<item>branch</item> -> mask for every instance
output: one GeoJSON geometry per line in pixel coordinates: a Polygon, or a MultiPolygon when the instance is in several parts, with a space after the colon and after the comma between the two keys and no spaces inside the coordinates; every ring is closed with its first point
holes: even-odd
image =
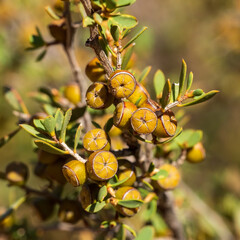
{"type": "Polygon", "coordinates": [[[158,210],[168,226],[172,232],[173,233],[173,237],[177,240],[183,240],[185,239],[184,232],[182,225],[179,221],[177,217],[175,209],[174,204],[172,193],[173,192],[163,192],[161,193],[160,194],[158,204],[158,210]]]}
{"type": "MultiPolygon", "coordinates": [[[[98,30],[98,26],[96,25],[92,26],[94,27],[90,27],[90,38],[87,40],[86,45],[87,46],[93,48],[98,58],[104,69],[105,70],[108,77],[113,73],[113,69],[111,64],[107,56],[101,47],[99,43],[99,38],[98,40],[99,35],[98,30]]],[[[92,7],[91,2],[90,0],[81,0],[82,3],[85,9],[87,16],[91,16],[94,11],[92,7]]]]}

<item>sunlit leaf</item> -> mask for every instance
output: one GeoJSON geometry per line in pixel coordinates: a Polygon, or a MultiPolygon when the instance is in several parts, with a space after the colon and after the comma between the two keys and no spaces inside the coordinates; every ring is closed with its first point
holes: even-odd
{"type": "Polygon", "coordinates": [[[165,83],[163,90],[162,99],[161,97],[161,102],[162,108],[165,108],[170,101],[171,93],[171,84],[169,78],[165,83]]]}
{"type": "Polygon", "coordinates": [[[35,140],[34,143],[41,149],[47,152],[54,154],[62,155],[66,154],[70,154],[68,153],[70,152],[62,150],[56,147],[51,144],[41,140],[35,140]]]}
{"type": "Polygon", "coordinates": [[[151,226],[146,226],[142,228],[137,235],[138,236],[134,239],[137,240],[147,240],[145,239],[152,240],[154,237],[154,228],[151,226]]]}
{"type": "Polygon", "coordinates": [[[46,117],[46,118],[42,120],[43,125],[45,128],[48,134],[53,137],[54,135],[55,137],[55,131],[56,121],[54,117],[53,116],[50,116],[46,117]]]}
{"type": "Polygon", "coordinates": [[[156,95],[157,98],[160,98],[163,91],[163,90],[165,83],[166,79],[165,81],[165,77],[162,71],[161,70],[157,70],[157,71],[154,76],[154,88],[156,95]]]}
{"type": "Polygon", "coordinates": [[[144,81],[150,72],[152,67],[150,66],[149,66],[145,68],[141,73],[138,79],[138,82],[140,82],[144,81]]]}
{"type": "Polygon", "coordinates": [[[163,179],[167,177],[168,177],[168,172],[165,170],[162,169],[160,170],[150,178],[153,180],[156,180],[157,181],[161,179],[163,179]]]}
{"type": "Polygon", "coordinates": [[[45,9],[45,10],[51,18],[55,20],[59,20],[60,18],[53,10],[50,6],[46,6],[45,9]]]}
{"type": "Polygon", "coordinates": [[[187,66],[185,61],[184,60],[183,58],[182,60],[182,65],[179,81],[179,89],[178,98],[180,98],[183,92],[183,91],[185,84],[186,78],[187,66]]]}
{"type": "Polygon", "coordinates": [[[120,200],[118,201],[118,205],[120,205],[124,207],[131,208],[136,208],[141,206],[145,203],[141,200],[132,199],[130,200],[120,200]]]}
{"type": "Polygon", "coordinates": [[[99,202],[103,201],[105,197],[106,197],[108,192],[107,193],[107,188],[105,184],[104,186],[103,186],[99,189],[98,196],[98,200],[99,202]]]}
{"type": "Polygon", "coordinates": [[[94,19],[88,16],[85,17],[85,19],[84,17],[82,21],[84,29],[86,27],[88,27],[93,26],[95,23],[94,19]]]}
{"type": "Polygon", "coordinates": [[[60,108],[56,111],[55,115],[56,127],[56,133],[58,139],[60,136],[61,131],[63,123],[64,117],[62,110],[60,108]]]}
{"type": "Polygon", "coordinates": [[[86,211],[91,213],[95,213],[103,209],[106,204],[103,200],[102,202],[97,202],[90,205],[85,209],[86,211]]]}
{"type": "Polygon", "coordinates": [[[127,66],[130,60],[133,53],[134,47],[134,45],[133,45],[127,49],[123,57],[122,62],[122,69],[126,69],[127,66]]]}
{"type": "Polygon", "coordinates": [[[187,82],[187,86],[186,91],[189,91],[192,85],[193,81],[193,73],[191,72],[190,71],[189,76],[187,82]]]}
{"type": "Polygon", "coordinates": [[[82,124],[80,123],[78,127],[75,135],[74,144],[74,152],[76,152],[76,151],[79,141],[81,134],[82,128],[82,124]]]}
{"type": "Polygon", "coordinates": [[[108,20],[110,23],[110,25],[116,25],[121,29],[119,30],[123,31],[123,29],[130,29],[136,26],[138,22],[137,23],[137,19],[133,16],[125,14],[120,14],[122,15],[111,15],[111,18],[110,16],[108,20]]]}
{"type": "Polygon", "coordinates": [[[71,118],[72,113],[72,109],[70,107],[70,110],[69,108],[65,114],[62,126],[62,129],[61,129],[59,141],[60,141],[64,142],[65,140],[66,130],[71,118]]]}

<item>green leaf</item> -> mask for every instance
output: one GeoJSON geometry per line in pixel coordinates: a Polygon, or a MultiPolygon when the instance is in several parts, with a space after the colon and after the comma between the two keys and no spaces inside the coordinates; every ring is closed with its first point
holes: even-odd
{"type": "Polygon", "coordinates": [[[19,132],[20,128],[17,128],[17,129],[1,138],[0,139],[0,148],[10,141],[15,135],[19,132]]]}
{"type": "Polygon", "coordinates": [[[31,35],[30,39],[29,40],[29,41],[33,48],[32,49],[32,50],[35,49],[45,46],[45,42],[42,37],[42,35],[38,27],[36,27],[36,29],[37,35],[31,35]]]}
{"type": "MultiPolygon", "coordinates": [[[[56,147],[51,144],[41,140],[35,140],[34,143],[41,149],[47,152],[54,154],[62,155],[66,154],[70,154],[68,153],[70,152],[62,150],[56,147]]],[[[56,143],[55,144],[56,146],[56,143]]]]}
{"type": "Polygon", "coordinates": [[[72,113],[71,122],[74,121],[75,121],[84,115],[84,114],[86,110],[87,106],[82,106],[84,107],[77,107],[72,110],[72,113]]]}
{"type": "Polygon", "coordinates": [[[145,27],[143,27],[136,33],[134,37],[129,40],[129,42],[122,48],[124,49],[128,48],[143,32],[148,28],[144,26],[145,27]]]}
{"type": "Polygon", "coordinates": [[[178,127],[176,132],[174,136],[169,138],[170,139],[165,140],[161,142],[157,142],[157,144],[164,144],[172,141],[176,138],[181,134],[183,129],[181,128],[183,127],[178,127]]]}
{"type": "Polygon", "coordinates": [[[122,29],[130,29],[136,26],[138,22],[137,23],[137,19],[133,16],[125,14],[120,14],[122,15],[111,15],[108,20],[110,25],[115,25],[119,27],[121,32],[122,31],[124,30],[122,29]]]}
{"type": "Polygon", "coordinates": [[[81,134],[82,128],[82,124],[80,123],[78,127],[75,135],[74,144],[74,152],[76,152],[76,151],[79,141],[81,134]]]}
{"type": "Polygon", "coordinates": [[[177,98],[179,91],[179,84],[178,83],[174,83],[173,82],[172,87],[171,102],[175,102],[177,99],[177,98]]]}
{"type": "Polygon", "coordinates": [[[46,6],[45,9],[45,10],[51,18],[55,20],[59,20],[60,18],[53,10],[50,6],[46,6]]]}
{"type": "Polygon", "coordinates": [[[193,81],[193,73],[191,72],[190,71],[189,76],[187,81],[187,85],[186,92],[188,92],[189,91],[192,85],[193,81]]]}
{"type": "MultiPolygon", "coordinates": [[[[82,18],[83,20],[87,15],[85,9],[82,3],[83,2],[79,2],[78,4],[78,8],[82,18]]],[[[95,2],[99,2],[101,8],[101,4],[99,0],[94,0],[92,1],[96,4],[95,2]]]]}
{"type": "Polygon", "coordinates": [[[129,208],[136,208],[141,206],[145,203],[141,200],[133,199],[129,200],[120,200],[118,201],[118,205],[129,208]]]}
{"type": "Polygon", "coordinates": [[[4,86],[3,89],[4,96],[7,101],[14,110],[28,114],[28,111],[19,93],[14,89],[10,87],[6,86],[4,86]]]}
{"type": "Polygon", "coordinates": [[[144,221],[148,221],[156,214],[157,210],[157,201],[158,200],[154,199],[150,202],[149,201],[148,208],[147,207],[146,211],[143,216],[144,217],[144,221]]]}
{"type": "Polygon", "coordinates": [[[188,130],[183,131],[183,133],[178,137],[175,140],[181,147],[186,148],[190,148],[194,146],[196,144],[202,140],[203,132],[200,130],[186,129],[188,130]]]}
{"type": "Polygon", "coordinates": [[[103,20],[101,16],[96,12],[93,14],[93,18],[96,23],[100,25],[101,25],[101,24],[103,20]]]}
{"type": "Polygon", "coordinates": [[[113,117],[111,117],[111,119],[110,117],[104,127],[104,131],[107,133],[110,131],[113,125],[113,117]]]}
{"type": "Polygon", "coordinates": [[[183,58],[182,60],[182,65],[179,81],[179,89],[178,98],[180,98],[183,92],[183,89],[185,84],[186,78],[187,66],[185,61],[184,60],[183,58]]]}
{"type": "Polygon", "coordinates": [[[110,179],[108,181],[107,186],[112,186],[118,182],[118,178],[117,175],[115,175],[110,179]]]}
{"type": "Polygon", "coordinates": [[[128,180],[131,176],[130,174],[129,176],[125,178],[120,181],[117,180],[117,182],[110,183],[109,185],[112,187],[116,187],[122,184],[128,180]]]}
{"type": "Polygon", "coordinates": [[[133,228],[132,229],[129,225],[122,223],[124,224],[122,224],[124,228],[128,230],[134,237],[136,237],[136,233],[133,228]]]}
{"type": "Polygon", "coordinates": [[[107,204],[103,201],[101,202],[97,202],[90,205],[85,209],[87,212],[94,213],[98,212],[107,204]]]}
{"type": "Polygon", "coordinates": [[[55,137],[55,131],[56,121],[54,117],[53,116],[50,116],[46,117],[46,118],[42,120],[42,123],[46,130],[49,135],[53,137],[54,135],[55,137]]]}
{"type": "Polygon", "coordinates": [[[84,17],[82,21],[84,29],[86,27],[88,27],[93,26],[95,23],[94,19],[92,17],[86,16],[85,19],[84,17]]]}
{"type": "Polygon", "coordinates": [[[144,81],[146,77],[147,77],[150,72],[152,67],[150,66],[149,66],[145,68],[140,75],[138,79],[138,82],[140,82],[144,81]]]}
{"type": "Polygon", "coordinates": [[[155,230],[157,235],[162,235],[166,234],[166,233],[168,229],[168,227],[163,219],[160,215],[161,214],[156,214],[152,216],[151,221],[152,224],[155,230]]]}
{"type": "Polygon", "coordinates": [[[142,180],[142,183],[146,185],[149,189],[154,190],[153,186],[147,181],[146,180],[142,180]]]}
{"type": "Polygon", "coordinates": [[[120,33],[119,29],[117,25],[111,25],[110,30],[112,36],[115,42],[118,42],[119,40],[120,33]]]}
{"type": "Polygon", "coordinates": [[[37,56],[36,61],[38,62],[42,60],[45,56],[47,52],[47,49],[45,49],[37,56]]]}
{"type": "Polygon", "coordinates": [[[165,170],[162,169],[160,170],[150,178],[153,180],[156,180],[157,181],[161,179],[163,179],[167,177],[168,177],[168,172],[165,170]]]}
{"type": "Polygon", "coordinates": [[[209,92],[201,95],[201,96],[195,99],[194,101],[188,102],[184,104],[180,104],[177,106],[181,107],[190,106],[204,102],[210,99],[220,91],[214,90],[213,90],[209,92]]]}
{"type": "Polygon", "coordinates": [[[72,109],[70,107],[70,110],[69,108],[65,114],[62,126],[62,129],[61,129],[59,141],[64,142],[65,142],[66,130],[71,118],[72,113],[72,109]]]}
{"type": "Polygon", "coordinates": [[[56,107],[52,106],[52,104],[44,104],[43,107],[44,111],[49,115],[54,115],[57,109],[56,107]]]}
{"type": "Polygon", "coordinates": [[[197,97],[202,96],[200,95],[204,94],[204,91],[201,89],[197,89],[193,91],[193,94],[194,98],[197,97]]]}
{"type": "Polygon", "coordinates": [[[59,138],[63,122],[64,118],[64,116],[62,110],[59,108],[58,108],[55,114],[56,127],[54,128],[56,128],[56,132],[57,138],[59,138]]]}
{"type": "Polygon", "coordinates": [[[105,184],[104,186],[103,186],[99,189],[98,196],[98,201],[101,202],[102,202],[107,195],[108,191],[107,193],[107,188],[105,184]]]}
{"type": "Polygon", "coordinates": [[[148,169],[148,173],[151,173],[155,168],[155,166],[153,162],[151,162],[148,169]]]}
{"type": "Polygon", "coordinates": [[[125,240],[125,230],[122,223],[121,225],[120,223],[120,228],[118,232],[117,231],[116,239],[119,240],[125,240]]]}
{"type": "Polygon", "coordinates": [[[122,62],[122,69],[126,69],[129,62],[133,53],[134,47],[134,45],[132,45],[132,46],[128,48],[123,57],[122,62]]]}
{"type": "Polygon", "coordinates": [[[156,95],[157,98],[160,98],[163,91],[163,90],[165,83],[166,79],[165,81],[165,77],[162,71],[161,70],[157,70],[157,71],[154,76],[154,88],[156,95]]]}
{"type": "Polygon", "coordinates": [[[121,7],[128,6],[134,3],[137,0],[105,0],[107,8],[112,9],[118,8],[121,7]]]}
{"type": "Polygon", "coordinates": [[[33,123],[34,125],[37,129],[38,130],[41,132],[44,132],[45,134],[46,130],[43,124],[42,119],[33,119],[33,123]]]}
{"type": "Polygon", "coordinates": [[[171,95],[171,84],[169,78],[165,83],[163,90],[162,99],[161,97],[161,102],[162,108],[165,108],[170,101],[171,95]]]}
{"type": "Polygon", "coordinates": [[[10,207],[5,213],[0,216],[0,222],[1,222],[8,217],[13,213],[13,211],[17,210],[27,199],[27,196],[26,195],[20,198],[10,206],[10,207]]]}
{"type": "Polygon", "coordinates": [[[152,240],[154,237],[154,228],[151,226],[146,226],[142,228],[137,235],[138,236],[134,239],[137,240],[152,240]]]}
{"type": "Polygon", "coordinates": [[[94,126],[94,127],[102,129],[100,125],[96,122],[95,121],[91,121],[94,126]]]}
{"type": "Polygon", "coordinates": [[[48,138],[48,136],[46,136],[39,132],[38,130],[31,126],[26,124],[20,124],[19,126],[21,127],[30,134],[36,138],[40,139],[41,140],[45,141],[52,144],[56,144],[54,143],[56,142],[48,138]]]}

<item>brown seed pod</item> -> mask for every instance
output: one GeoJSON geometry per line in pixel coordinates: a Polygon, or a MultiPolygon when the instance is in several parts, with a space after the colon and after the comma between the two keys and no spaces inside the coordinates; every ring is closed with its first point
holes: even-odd
{"type": "MultiPolygon", "coordinates": [[[[126,186],[122,187],[120,187],[116,192],[116,198],[120,200],[140,200],[142,199],[139,191],[136,189],[132,187],[126,186]]],[[[119,205],[117,205],[116,210],[124,216],[130,217],[137,213],[139,209],[139,207],[137,208],[129,208],[123,207],[119,205]]]]}
{"type": "Polygon", "coordinates": [[[58,212],[58,216],[61,221],[74,224],[75,223],[79,221],[81,219],[82,213],[83,212],[81,206],[79,202],[77,201],[66,199],[60,203],[59,211],[58,212]]]}
{"type": "Polygon", "coordinates": [[[93,82],[107,82],[106,78],[105,77],[106,72],[105,71],[97,57],[96,57],[90,61],[87,65],[85,71],[85,72],[89,79],[93,82]]]}
{"type": "Polygon", "coordinates": [[[175,133],[177,128],[177,121],[174,114],[171,110],[169,110],[165,112],[159,117],[158,118],[157,126],[153,134],[157,137],[163,138],[170,137],[174,136],[175,133]]]}
{"type": "Polygon", "coordinates": [[[111,178],[116,174],[118,167],[118,162],[115,156],[111,152],[107,151],[98,151],[91,154],[86,164],[88,174],[91,179],[98,181],[103,181],[107,180],[111,178]]]}
{"type": "Polygon", "coordinates": [[[81,100],[81,92],[78,84],[76,83],[72,83],[64,87],[64,94],[65,98],[66,98],[72,103],[75,105],[77,105],[81,100]]]}
{"type": "Polygon", "coordinates": [[[131,124],[134,131],[139,134],[148,134],[152,133],[155,129],[157,125],[157,117],[155,113],[151,110],[147,108],[138,108],[133,114],[131,118],[131,124]]]}
{"type": "Polygon", "coordinates": [[[70,158],[67,163],[64,164],[62,168],[62,170],[63,174],[67,181],[73,185],[75,187],[79,187],[77,186],[83,185],[86,180],[87,176],[86,171],[85,164],[77,160],[72,160],[74,159],[70,158]]]}
{"type": "Polygon", "coordinates": [[[122,159],[118,160],[119,167],[117,175],[119,180],[120,181],[126,178],[129,178],[125,182],[118,186],[120,187],[127,186],[131,186],[135,183],[136,179],[135,167],[134,166],[131,162],[125,159],[122,159]]]}
{"type": "Polygon", "coordinates": [[[113,97],[108,91],[108,89],[106,85],[102,83],[98,82],[91,84],[86,93],[86,101],[88,106],[94,109],[104,109],[110,106],[113,102],[113,97]]]}
{"type": "Polygon", "coordinates": [[[134,76],[129,72],[124,70],[117,70],[110,76],[109,85],[113,95],[117,98],[128,98],[134,91],[136,87],[136,80],[134,76]]]}
{"type": "Polygon", "coordinates": [[[201,162],[205,159],[206,155],[206,153],[202,143],[200,142],[196,144],[193,147],[188,149],[187,152],[186,160],[189,162],[193,163],[197,163],[201,162]]]}
{"type": "Polygon", "coordinates": [[[113,120],[114,125],[119,128],[126,129],[130,127],[131,126],[130,121],[132,115],[137,109],[137,108],[133,103],[129,102],[121,102],[116,106],[115,110],[113,120]]]}
{"type": "Polygon", "coordinates": [[[127,99],[138,107],[142,106],[140,105],[142,104],[148,99],[150,99],[150,96],[147,90],[146,89],[141,83],[137,82],[136,85],[136,87],[134,91],[127,99]]]}
{"type": "Polygon", "coordinates": [[[89,131],[84,135],[83,142],[83,146],[86,150],[92,152],[90,151],[108,150],[110,149],[110,139],[104,130],[100,129],[101,128],[97,128],[89,131]]]}
{"type": "Polygon", "coordinates": [[[180,173],[178,169],[174,166],[170,164],[164,164],[158,169],[160,170],[164,170],[168,172],[168,176],[157,181],[153,181],[153,184],[156,188],[165,190],[169,190],[173,189],[178,186],[179,183],[181,179],[180,173]]]}
{"type": "Polygon", "coordinates": [[[29,171],[27,165],[21,162],[12,162],[8,164],[6,168],[6,177],[7,179],[11,184],[22,185],[27,181],[29,175],[29,171]]]}

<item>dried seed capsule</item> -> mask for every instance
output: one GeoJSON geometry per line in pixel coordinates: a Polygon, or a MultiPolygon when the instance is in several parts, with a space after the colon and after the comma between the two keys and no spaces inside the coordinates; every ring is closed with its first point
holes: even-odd
{"type": "Polygon", "coordinates": [[[134,91],[136,86],[136,80],[135,78],[130,72],[122,70],[118,70],[112,74],[109,81],[109,86],[113,94],[116,98],[126,98],[130,96],[134,91]]]}
{"type": "Polygon", "coordinates": [[[83,147],[88,151],[109,150],[110,148],[110,140],[108,136],[105,131],[99,128],[97,128],[89,131],[84,135],[83,142],[83,147]]]}
{"type": "Polygon", "coordinates": [[[122,159],[118,161],[119,167],[119,169],[117,174],[119,181],[123,180],[123,179],[127,178],[129,179],[120,185],[120,187],[125,186],[131,186],[135,183],[136,179],[135,167],[134,166],[131,162],[125,159],[122,159]]]}
{"type": "Polygon", "coordinates": [[[97,184],[91,183],[93,184],[84,184],[82,187],[79,197],[80,202],[83,208],[84,209],[85,209],[97,199],[97,195],[98,195],[99,188],[97,184]]]}
{"type": "Polygon", "coordinates": [[[50,33],[55,40],[61,43],[65,44],[66,40],[66,26],[65,19],[60,19],[62,20],[58,20],[54,21],[50,24],[48,26],[50,33]]]}
{"type": "Polygon", "coordinates": [[[157,117],[155,113],[151,110],[147,108],[138,108],[133,114],[131,118],[131,124],[134,131],[139,134],[148,134],[152,133],[155,129],[157,125],[157,117]]]}
{"type": "Polygon", "coordinates": [[[105,74],[106,74],[105,70],[104,69],[100,63],[100,62],[96,56],[95,58],[90,61],[87,65],[85,71],[85,72],[89,79],[93,82],[106,82],[105,74]]]}
{"type": "Polygon", "coordinates": [[[159,104],[153,100],[149,98],[150,99],[145,100],[140,106],[140,108],[146,108],[150,109],[154,112],[158,110],[161,110],[161,108],[159,104]]]}
{"type": "Polygon", "coordinates": [[[61,221],[69,223],[75,223],[81,219],[82,211],[83,213],[81,206],[79,202],[73,200],[65,199],[60,204],[59,210],[58,212],[58,216],[61,221]]]}
{"type": "Polygon", "coordinates": [[[136,87],[134,91],[127,99],[138,107],[140,107],[146,100],[150,98],[150,96],[147,90],[146,89],[141,83],[137,82],[136,87]]]}
{"type": "Polygon", "coordinates": [[[63,174],[67,181],[73,185],[75,187],[82,185],[86,180],[87,176],[86,171],[85,164],[77,160],[74,160],[70,159],[67,163],[63,165],[62,170],[63,174]]]}
{"type": "MultiPolygon", "coordinates": [[[[140,200],[142,199],[139,191],[136,189],[132,187],[126,186],[122,187],[120,187],[116,192],[116,198],[120,200],[140,200]]],[[[139,209],[139,207],[137,208],[129,208],[123,207],[119,205],[118,204],[116,210],[124,216],[130,217],[137,213],[139,209]]]]}
{"type": "Polygon", "coordinates": [[[51,164],[55,162],[59,159],[59,155],[53,154],[50,153],[43,150],[39,149],[38,154],[38,160],[40,163],[47,164],[51,164]]]}
{"type": "Polygon", "coordinates": [[[137,108],[133,103],[127,102],[121,102],[116,106],[115,110],[113,120],[114,125],[119,128],[125,128],[125,129],[130,127],[130,120],[132,115],[137,109],[137,108]]]}
{"type": "Polygon", "coordinates": [[[201,162],[205,159],[206,155],[205,150],[201,142],[200,142],[196,144],[191,148],[189,150],[188,148],[187,153],[186,160],[189,162],[193,163],[197,163],[201,162]]]}
{"type": "Polygon", "coordinates": [[[157,181],[153,181],[153,185],[158,188],[165,190],[169,190],[173,189],[178,186],[179,183],[181,178],[179,171],[176,167],[170,164],[164,164],[158,169],[160,170],[164,170],[168,172],[168,176],[157,181]]]}
{"type": "Polygon", "coordinates": [[[12,184],[22,185],[23,184],[27,181],[29,173],[28,168],[25,163],[19,162],[12,162],[8,164],[6,168],[6,177],[8,181],[12,184]]]}
{"type": "Polygon", "coordinates": [[[177,128],[177,121],[174,114],[171,110],[168,110],[168,111],[164,113],[159,117],[158,118],[157,126],[154,132],[153,133],[155,136],[163,138],[170,137],[174,136],[175,133],[177,128]]]}
{"type": "Polygon", "coordinates": [[[111,152],[107,151],[98,151],[96,152],[95,152],[90,155],[88,160],[86,164],[88,173],[90,178],[97,181],[103,181],[107,180],[111,178],[116,174],[118,167],[118,163],[116,157],[111,152]]]}
{"type": "Polygon", "coordinates": [[[72,83],[64,87],[64,94],[65,98],[66,98],[72,103],[75,105],[77,105],[81,100],[81,92],[79,87],[77,83],[72,83]]]}
{"type": "Polygon", "coordinates": [[[106,85],[102,83],[96,82],[98,83],[93,83],[88,89],[86,93],[86,101],[88,106],[94,109],[104,109],[110,106],[113,102],[113,97],[108,91],[108,89],[106,85]]]}

